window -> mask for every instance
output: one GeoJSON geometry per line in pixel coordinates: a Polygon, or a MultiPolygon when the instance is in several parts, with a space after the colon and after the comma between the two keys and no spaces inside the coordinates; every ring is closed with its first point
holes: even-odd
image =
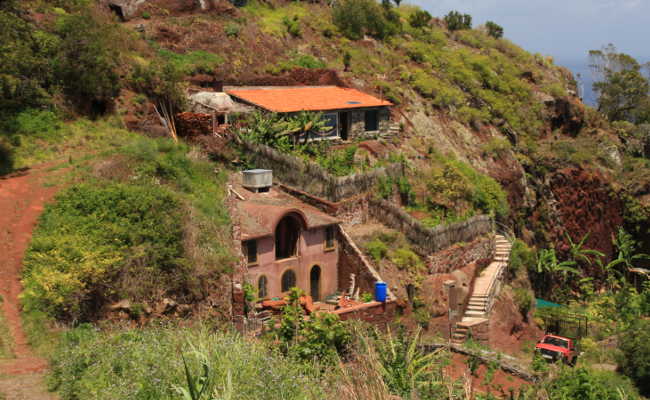
{"type": "Polygon", "coordinates": [[[325,247],[326,249],[330,249],[334,248],[335,244],[335,226],[329,226],[326,228],[325,235],[325,247]]]}
{"type": "Polygon", "coordinates": [[[257,241],[255,240],[244,241],[243,249],[246,256],[248,265],[254,265],[258,263],[257,241]]]}
{"type": "Polygon", "coordinates": [[[287,214],[277,225],[275,233],[275,245],[276,259],[284,259],[296,256],[297,253],[298,241],[300,234],[300,223],[296,217],[287,214]]]}
{"type": "Polygon", "coordinates": [[[312,267],[310,274],[310,295],[314,301],[320,301],[320,288],[321,272],[321,268],[317,265],[312,267]]]}
{"type": "Polygon", "coordinates": [[[370,110],[365,112],[365,131],[377,131],[379,128],[379,124],[378,111],[376,110],[370,110]]]}
{"type": "Polygon", "coordinates": [[[267,280],[266,276],[261,276],[258,281],[258,296],[261,300],[262,299],[268,296],[267,288],[267,280]]]}
{"type": "Polygon", "coordinates": [[[290,270],[285,271],[281,279],[281,292],[286,292],[290,290],[292,288],[296,286],[296,276],[293,270],[289,269],[290,270]]]}

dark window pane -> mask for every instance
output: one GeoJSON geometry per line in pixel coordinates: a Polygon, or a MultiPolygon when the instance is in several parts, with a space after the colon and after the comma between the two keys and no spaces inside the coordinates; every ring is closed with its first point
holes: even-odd
{"type": "Polygon", "coordinates": [[[288,270],[282,275],[281,284],[281,290],[282,292],[286,292],[290,290],[291,288],[296,286],[296,276],[293,270],[288,270]]]}
{"type": "Polygon", "coordinates": [[[258,281],[258,296],[259,298],[263,298],[267,297],[267,279],[265,276],[261,276],[258,281]]]}
{"type": "Polygon", "coordinates": [[[368,131],[375,131],[379,129],[378,124],[378,111],[376,110],[370,110],[365,112],[365,130],[368,131]]]}
{"type": "Polygon", "coordinates": [[[258,258],[257,257],[257,241],[255,240],[250,240],[245,242],[244,243],[244,251],[246,255],[248,264],[252,264],[257,263],[258,258]]]}
{"type": "Polygon", "coordinates": [[[290,216],[286,216],[277,225],[275,233],[275,247],[276,259],[283,259],[293,257],[297,254],[298,241],[300,234],[300,222],[294,217],[290,216]]]}
{"type": "Polygon", "coordinates": [[[333,248],[334,246],[335,234],[335,230],[333,226],[330,226],[326,228],[326,242],[325,244],[326,248],[333,248]]]}

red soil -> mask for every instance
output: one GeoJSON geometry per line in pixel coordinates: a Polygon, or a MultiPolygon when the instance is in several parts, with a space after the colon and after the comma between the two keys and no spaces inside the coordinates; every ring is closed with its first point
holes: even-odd
{"type": "Polygon", "coordinates": [[[446,375],[455,380],[458,379],[471,380],[472,394],[473,399],[477,393],[490,393],[495,396],[501,398],[509,398],[510,392],[517,393],[529,383],[522,379],[511,375],[500,369],[496,370],[489,381],[486,376],[487,370],[487,366],[483,364],[479,366],[476,372],[476,376],[472,376],[467,365],[467,356],[455,353],[451,357],[451,364],[445,368],[446,375]]]}
{"type": "Polygon", "coordinates": [[[0,256],[3,260],[0,264],[0,294],[3,300],[2,305],[7,324],[13,339],[15,359],[0,363],[0,375],[15,375],[39,372],[47,368],[47,361],[33,354],[28,344],[27,338],[21,324],[19,295],[22,290],[20,275],[23,257],[31,238],[32,231],[40,214],[44,208],[44,204],[52,198],[57,191],[56,187],[47,187],[43,186],[44,171],[46,165],[33,170],[0,178],[0,243],[0,256]]]}

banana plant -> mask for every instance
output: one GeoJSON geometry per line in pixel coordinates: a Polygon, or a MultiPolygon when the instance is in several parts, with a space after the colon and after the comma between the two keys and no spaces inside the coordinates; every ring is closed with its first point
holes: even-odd
{"type": "Polygon", "coordinates": [[[599,260],[605,256],[602,252],[592,249],[584,248],[584,245],[590,234],[590,233],[585,234],[583,238],[579,242],[575,243],[569,234],[565,232],[565,236],[569,242],[570,248],[570,255],[571,259],[577,263],[583,262],[588,265],[592,265],[594,259],[599,260]]]}

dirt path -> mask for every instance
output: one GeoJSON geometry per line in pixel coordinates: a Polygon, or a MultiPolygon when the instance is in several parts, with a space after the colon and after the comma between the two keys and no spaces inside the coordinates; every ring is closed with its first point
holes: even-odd
{"type": "Polygon", "coordinates": [[[0,294],[3,300],[2,308],[12,339],[15,358],[0,360],[0,394],[4,394],[6,400],[33,399],[54,399],[55,397],[45,391],[42,380],[42,374],[47,368],[47,361],[32,352],[21,324],[19,298],[22,288],[20,281],[20,273],[23,257],[31,238],[32,231],[47,201],[51,199],[57,191],[57,187],[45,187],[43,184],[49,165],[44,165],[27,171],[0,178],[0,294]]]}

